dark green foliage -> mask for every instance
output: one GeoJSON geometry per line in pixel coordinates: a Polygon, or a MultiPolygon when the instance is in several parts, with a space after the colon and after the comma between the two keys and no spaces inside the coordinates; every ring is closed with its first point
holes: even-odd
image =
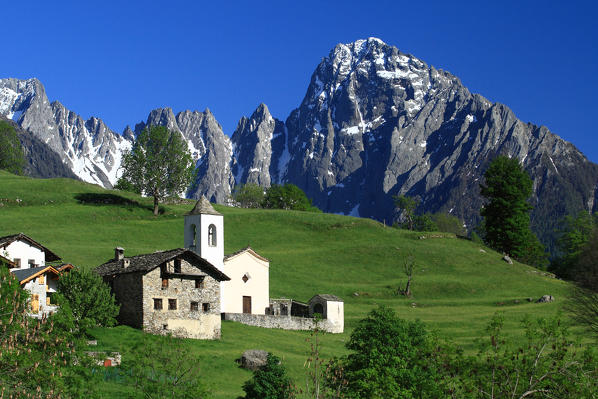
{"type": "Polygon", "coordinates": [[[523,344],[514,345],[503,334],[503,316],[495,313],[486,330],[488,335],[480,343],[480,350],[476,356],[465,357],[460,349],[449,343],[443,343],[427,332],[421,323],[401,320],[388,308],[380,307],[359,323],[346,346],[354,352],[341,361],[343,377],[348,383],[347,397],[352,398],[483,398],[595,398],[598,393],[598,386],[595,381],[598,376],[598,353],[595,348],[586,348],[571,341],[565,324],[558,318],[531,320],[527,318],[523,320],[525,335],[523,344]]]}
{"type": "Polygon", "coordinates": [[[160,399],[164,398],[181,399],[205,399],[211,396],[205,386],[200,374],[200,368],[196,360],[190,356],[183,340],[174,338],[170,336],[156,336],[144,335],[142,339],[124,355],[121,367],[125,379],[134,386],[140,397],[148,399],[160,399]]]}
{"type": "Polygon", "coordinates": [[[244,399],[290,399],[296,397],[296,390],[292,382],[279,358],[269,352],[266,364],[262,367],[254,372],[253,377],[242,386],[245,393],[244,399]]]}
{"type": "Polygon", "coordinates": [[[0,169],[3,169],[15,174],[22,174],[25,163],[23,149],[18,137],[17,133],[14,128],[10,123],[4,121],[0,121],[0,169]]]}
{"type": "Polygon", "coordinates": [[[569,279],[575,279],[574,270],[577,266],[581,252],[589,240],[593,230],[596,225],[596,215],[592,216],[588,212],[582,211],[574,216],[566,216],[561,222],[561,227],[558,232],[557,246],[560,256],[553,260],[550,266],[550,270],[562,278],[569,279]]]}
{"type": "Polygon", "coordinates": [[[33,319],[27,315],[27,294],[4,265],[0,265],[0,387],[1,397],[19,398],[52,398],[56,397],[71,398],[98,398],[96,377],[92,375],[93,359],[84,353],[75,351],[76,346],[69,332],[61,328],[54,322],[54,316],[48,320],[33,319]]]}
{"type": "MultiPolygon", "coordinates": [[[[70,308],[76,333],[81,334],[85,334],[89,328],[97,326],[112,326],[116,324],[115,318],[119,312],[119,305],[117,305],[108,285],[105,284],[99,276],[92,272],[80,269],[74,269],[68,273],[63,274],[58,281],[56,298],[57,302],[60,306],[67,306],[70,308]]],[[[61,319],[62,322],[68,323],[68,320],[61,319]]]]}
{"type": "Polygon", "coordinates": [[[523,262],[538,266],[544,266],[547,262],[542,245],[530,229],[530,219],[529,212],[532,207],[527,201],[532,193],[532,182],[528,174],[522,168],[517,159],[512,159],[504,156],[500,156],[493,160],[484,175],[486,184],[480,185],[481,193],[488,201],[481,210],[481,214],[484,218],[485,226],[485,240],[488,245],[498,251],[504,252],[523,262]]]}
{"type": "Polygon", "coordinates": [[[431,215],[432,220],[436,226],[438,231],[450,233],[454,233],[455,235],[466,236],[467,232],[464,226],[462,221],[457,217],[446,213],[439,212],[431,215]]]}
{"type": "Polygon", "coordinates": [[[114,185],[114,189],[119,190],[133,192],[138,194],[142,193],[128,180],[121,176],[118,180],[116,184],[114,185]]]}
{"type": "Polygon", "coordinates": [[[419,215],[414,217],[414,230],[419,231],[438,231],[438,228],[431,215],[426,213],[427,214],[419,215]]]}
{"type": "Polygon", "coordinates": [[[257,208],[261,207],[265,197],[264,189],[258,185],[253,183],[248,183],[236,187],[233,194],[233,198],[241,207],[246,208],[257,208]]]}
{"type": "Polygon", "coordinates": [[[267,189],[263,203],[264,208],[293,210],[319,212],[320,210],[316,207],[312,205],[311,201],[300,188],[293,184],[288,183],[284,185],[273,185],[267,189]]]}
{"type": "Polygon", "coordinates": [[[399,210],[400,214],[400,223],[401,227],[411,230],[415,230],[415,210],[418,205],[418,199],[401,195],[397,196],[393,196],[395,207],[399,210]]]}
{"type": "Polygon", "coordinates": [[[121,179],[129,183],[122,182],[121,187],[133,187],[133,192],[141,192],[154,198],[154,215],[158,215],[158,202],[167,196],[175,196],[187,188],[193,178],[194,164],[186,143],[179,132],[169,130],[163,126],[153,126],[143,130],[136,139],[131,150],[123,155],[123,160],[122,164],[123,172],[121,179]]]}
{"type": "Polygon", "coordinates": [[[598,227],[595,227],[588,240],[579,253],[576,263],[573,268],[573,276],[576,286],[573,291],[568,307],[576,321],[593,333],[595,337],[598,337],[598,227]]]}
{"type": "Polygon", "coordinates": [[[440,397],[441,392],[435,381],[437,372],[432,356],[434,351],[431,338],[421,322],[417,321],[413,322],[400,319],[391,308],[380,307],[375,309],[364,319],[359,322],[345,346],[353,352],[344,360],[344,375],[348,383],[347,394],[349,398],[393,398],[440,397]]]}
{"type": "Polygon", "coordinates": [[[592,348],[584,350],[582,346],[574,344],[569,338],[567,326],[558,318],[530,320],[526,318],[523,322],[526,341],[521,345],[511,345],[502,333],[503,317],[497,313],[487,327],[488,336],[482,341],[478,356],[453,364],[462,369],[459,376],[461,392],[469,392],[468,397],[521,398],[525,397],[556,398],[594,398],[598,393],[598,388],[594,380],[598,375],[598,360],[596,351],[592,348]]]}

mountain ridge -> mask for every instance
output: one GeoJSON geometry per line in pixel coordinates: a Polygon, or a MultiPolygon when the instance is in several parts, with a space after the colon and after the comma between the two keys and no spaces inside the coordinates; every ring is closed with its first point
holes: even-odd
{"type": "Polygon", "coordinates": [[[420,211],[442,211],[458,216],[471,228],[478,224],[482,200],[479,194],[479,182],[489,161],[498,154],[516,157],[532,176],[534,183],[532,226],[550,247],[558,218],[580,210],[595,211],[597,206],[598,166],[592,163],[574,146],[549,131],[546,127],[520,121],[506,105],[491,102],[479,94],[471,93],[455,75],[434,67],[373,37],[335,46],[316,68],[301,104],[283,121],[272,116],[265,104],[260,104],[251,116],[241,118],[230,138],[210,111],[182,111],[176,114],[169,108],[158,108],[150,112],[146,121],[124,129],[123,136],[113,132],[98,118],[83,119],[56,102],[49,105],[41,82],[0,79],[0,111],[37,135],[54,149],[65,154],[65,161],[80,178],[110,187],[117,177],[120,151],[129,148],[135,135],[148,125],[163,125],[181,132],[197,162],[199,178],[186,193],[189,198],[205,195],[214,202],[227,203],[236,184],[254,183],[264,186],[288,182],[298,185],[324,211],[391,221],[395,218],[392,196],[401,194],[420,197],[420,211]]]}

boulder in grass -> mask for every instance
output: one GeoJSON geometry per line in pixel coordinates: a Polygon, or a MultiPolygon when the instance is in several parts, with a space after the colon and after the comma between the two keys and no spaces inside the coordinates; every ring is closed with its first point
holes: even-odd
{"type": "Polygon", "coordinates": [[[550,295],[544,295],[535,302],[540,303],[547,303],[552,302],[554,301],[554,297],[550,295]]]}
{"type": "Polygon", "coordinates": [[[263,350],[257,350],[247,350],[242,354],[241,359],[241,367],[254,371],[265,365],[267,361],[268,352],[263,350]]]}

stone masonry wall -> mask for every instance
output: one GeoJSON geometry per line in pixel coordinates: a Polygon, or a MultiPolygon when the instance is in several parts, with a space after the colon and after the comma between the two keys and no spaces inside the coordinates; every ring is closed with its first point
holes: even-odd
{"type": "MultiPolygon", "coordinates": [[[[311,330],[315,328],[315,320],[311,318],[288,316],[264,315],[258,315],[235,313],[224,313],[224,320],[233,321],[252,326],[267,328],[278,328],[288,330],[311,330]]],[[[339,333],[343,331],[338,331],[338,327],[334,325],[324,318],[318,322],[318,326],[321,330],[332,333],[339,333]]]]}
{"type": "Polygon", "coordinates": [[[117,274],[110,284],[110,278],[105,277],[104,280],[107,283],[112,285],[112,291],[118,304],[120,304],[120,311],[117,319],[120,324],[124,324],[136,328],[142,328],[143,320],[142,303],[143,299],[142,292],[142,273],[138,272],[134,273],[117,274]]]}
{"type": "MultiPolygon", "coordinates": [[[[221,334],[220,324],[220,285],[218,281],[208,275],[204,277],[202,288],[195,288],[195,280],[187,278],[175,277],[168,278],[168,288],[162,288],[162,273],[161,268],[157,268],[143,275],[143,329],[148,332],[156,334],[171,334],[182,337],[205,339],[219,339],[221,334]],[[154,299],[162,299],[162,310],[154,310],[154,299]],[[169,310],[169,299],[176,299],[176,310],[169,310]],[[191,310],[191,302],[198,302],[198,310],[191,310]],[[208,304],[210,310],[204,311],[204,304],[208,304]]],[[[202,272],[184,260],[181,260],[181,273],[197,274],[202,272]]],[[[173,261],[167,265],[169,272],[173,272],[173,261]]]]}

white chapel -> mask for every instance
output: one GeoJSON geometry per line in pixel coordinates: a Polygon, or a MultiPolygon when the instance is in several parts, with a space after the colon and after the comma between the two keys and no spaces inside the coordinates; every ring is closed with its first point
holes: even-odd
{"type": "Polygon", "coordinates": [[[269,306],[269,261],[255,252],[249,247],[229,255],[224,256],[224,236],[223,215],[216,211],[203,195],[191,211],[185,215],[184,226],[184,247],[190,249],[209,262],[229,277],[231,281],[222,281],[220,286],[221,296],[221,313],[227,313],[266,314],[266,310],[269,306]]]}

